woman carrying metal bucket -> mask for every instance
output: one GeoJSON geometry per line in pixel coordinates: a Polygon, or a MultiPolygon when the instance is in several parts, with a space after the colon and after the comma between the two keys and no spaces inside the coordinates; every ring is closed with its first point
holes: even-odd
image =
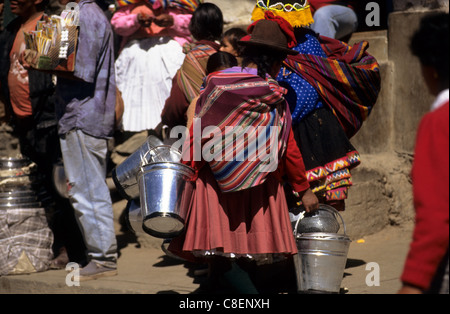
{"type": "Polygon", "coordinates": [[[310,189],[306,176],[301,154],[295,142],[291,129],[291,119],[289,109],[284,97],[285,90],[279,86],[274,79],[287,55],[296,53],[288,48],[296,45],[292,27],[283,19],[268,13],[265,19],[252,24],[249,28],[249,34],[240,41],[244,48],[242,65],[213,73],[207,77],[204,89],[197,103],[195,119],[184,147],[183,162],[196,170],[195,186],[193,200],[186,217],[186,233],[172,240],[169,251],[188,260],[207,260],[210,264],[210,279],[223,279],[239,293],[258,293],[249,275],[241,266],[248,265],[247,261],[270,262],[279,257],[288,257],[298,253],[290,220],[282,179],[286,176],[308,212],[318,209],[318,199],[310,189]]]}
{"type": "Polygon", "coordinates": [[[345,211],[345,203],[350,189],[353,184],[351,170],[360,165],[361,161],[359,153],[352,144],[350,140],[358,131],[371,112],[376,102],[381,84],[379,65],[374,57],[367,53],[368,43],[363,41],[352,46],[348,46],[340,41],[317,34],[309,27],[313,22],[309,1],[287,0],[257,0],[251,19],[255,21],[264,17],[265,12],[270,12],[285,19],[293,26],[297,44],[293,49],[300,54],[288,56],[276,78],[280,85],[287,88],[288,92],[285,97],[289,104],[292,115],[292,127],[295,139],[302,154],[311,188],[322,203],[329,205],[341,211],[345,211]]]}

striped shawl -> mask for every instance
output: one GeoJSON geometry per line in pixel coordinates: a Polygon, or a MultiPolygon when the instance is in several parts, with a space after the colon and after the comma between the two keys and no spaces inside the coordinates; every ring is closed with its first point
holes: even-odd
{"type": "Polygon", "coordinates": [[[196,97],[199,95],[200,89],[203,82],[203,79],[206,75],[206,67],[209,57],[219,50],[220,46],[215,43],[208,41],[200,41],[190,45],[185,45],[184,49],[192,49],[189,51],[185,51],[187,53],[183,64],[177,73],[177,77],[176,77],[178,85],[183,92],[189,104],[196,97]]]}
{"type": "Polygon", "coordinates": [[[240,66],[220,72],[215,72],[206,79],[206,86],[197,103],[193,129],[199,128],[202,133],[201,146],[194,145],[194,157],[196,147],[202,147],[202,159],[208,162],[222,192],[232,192],[250,188],[264,183],[269,173],[275,171],[278,167],[278,162],[285,150],[288,137],[291,126],[291,118],[287,103],[284,98],[286,90],[280,87],[274,79],[263,80],[253,72],[249,73],[242,72],[240,66]]]}
{"type": "Polygon", "coordinates": [[[319,36],[320,43],[326,54],[327,58],[306,54],[302,54],[295,56],[288,56],[285,65],[309,82],[317,91],[323,100],[333,111],[349,138],[356,134],[370,114],[377,100],[381,85],[381,79],[379,65],[374,57],[367,53],[369,43],[364,41],[351,46],[337,40],[326,37],[319,36]]]}

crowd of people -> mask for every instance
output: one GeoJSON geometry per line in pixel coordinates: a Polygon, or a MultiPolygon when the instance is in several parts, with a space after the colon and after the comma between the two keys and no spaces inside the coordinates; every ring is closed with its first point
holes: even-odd
{"type": "MultiPolygon", "coordinates": [[[[6,106],[6,121],[12,125],[20,141],[21,153],[36,163],[48,184],[45,188],[53,195],[56,218],[51,225],[55,238],[53,268],[62,268],[70,261],[81,263],[80,280],[88,280],[117,275],[117,244],[114,230],[112,202],[106,179],[111,166],[111,139],[116,139],[116,144],[142,133],[166,139],[173,127],[186,126],[188,130],[218,127],[220,139],[214,149],[214,158],[205,158],[202,154],[218,134],[195,138],[194,133],[189,131],[182,162],[195,169],[195,186],[192,203],[187,214],[185,233],[171,240],[169,251],[191,262],[208,263],[212,289],[217,288],[225,281],[239,293],[256,293],[250,274],[253,266],[284,260],[291,261],[297,250],[289,214],[290,207],[302,207],[307,214],[316,211],[323,202],[343,212],[352,182],[351,170],[361,164],[359,153],[350,141],[370,114],[377,100],[381,82],[378,62],[368,53],[365,41],[350,47],[345,41],[357,28],[358,22],[353,1],[256,1],[255,9],[248,14],[252,21],[248,29],[232,28],[225,31],[222,11],[217,5],[199,0],[123,0],[115,1],[75,0],[80,11],[79,33],[74,72],[42,71],[33,68],[24,60],[25,40],[23,33],[33,31],[44,16],[58,13],[69,1],[34,0],[7,0],[9,18],[0,34],[0,72],[2,97],[6,106]],[[53,164],[63,161],[68,184],[69,199],[61,198],[52,185],[53,164]],[[267,130],[254,136],[269,149],[250,151],[247,130],[267,130]],[[227,154],[221,142],[235,142],[235,159],[218,158],[227,154]],[[226,129],[230,126],[240,131],[228,139],[226,129]]],[[[439,73],[439,92],[448,86],[448,73],[439,73]]],[[[433,261],[441,258],[448,241],[448,236],[433,261]]],[[[431,283],[422,281],[420,291],[426,291],[431,283]]],[[[419,182],[421,172],[415,171],[419,182]]]]}

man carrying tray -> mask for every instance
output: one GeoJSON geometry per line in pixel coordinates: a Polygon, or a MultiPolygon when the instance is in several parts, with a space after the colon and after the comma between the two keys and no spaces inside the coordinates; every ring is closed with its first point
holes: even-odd
{"type": "MultiPolygon", "coordinates": [[[[79,277],[80,281],[96,279],[102,277],[117,275],[117,245],[114,228],[112,202],[109,189],[106,183],[108,146],[107,142],[113,135],[115,127],[116,89],[114,61],[113,32],[110,24],[103,12],[94,0],[59,0],[61,5],[67,5],[66,10],[77,12],[79,21],[79,33],[75,58],[74,72],[70,72],[66,69],[62,71],[43,71],[57,75],[57,82],[55,94],[55,108],[58,121],[58,130],[66,177],[68,181],[69,197],[81,230],[87,250],[88,263],[80,270],[79,277]]],[[[22,62],[29,64],[26,54],[22,54],[22,62]]]]}
{"type": "MultiPolygon", "coordinates": [[[[117,247],[113,219],[112,201],[106,181],[107,167],[108,140],[114,134],[115,120],[116,88],[114,65],[113,34],[110,24],[103,12],[93,0],[71,0],[79,5],[79,33],[74,72],[56,72],[58,79],[56,91],[56,111],[58,119],[58,129],[66,174],[70,187],[69,195],[84,237],[90,262],[80,270],[80,281],[117,275],[117,247]]],[[[66,5],[69,0],[60,0],[61,4],[66,5]]]]}
{"type": "Polygon", "coordinates": [[[113,219],[112,200],[106,183],[108,140],[113,136],[115,124],[116,87],[114,66],[113,33],[109,22],[103,12],[93,0],[58,0],[63,6],[75,1],[76,7],[72,4],[65,8],[79,13],[79,33],[76,52],[74,53],[75,63],[74,71],[52,71],[57,77],[55,104],[59,135],[66,177],[69,185],[69,197],[82,232],[88,255],[88,263],[80,271],[79,281],[88,280],[117,275],[117,247],[113,219]]]}

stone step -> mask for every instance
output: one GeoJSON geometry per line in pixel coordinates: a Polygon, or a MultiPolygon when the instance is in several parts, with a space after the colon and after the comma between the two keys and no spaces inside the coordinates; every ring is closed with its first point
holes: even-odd
{"type": "Polygon", "coordinates": [[[346,224],[348,234],[352,239],[356,239],[376,233],[391,225],[395,226],[410,223],[414,218],[414,212],[412,196],[412,188],[409,176],[412,162],[412,155],[405,152],[386,152],[388,153],[368,154],[361,154],[361,165],[352,170],[353,186],[350,188],[348,198],[346,202],[346,210],[342,214],[344,220],[346,224]]]}
{"type": "Polygon", "coordinates": [[[348,43],[352,45],[358,42],[364,41],[368,41],[369,45],[368,52],[376,58],[379,63],[383,63],[388,61],[388,37],[387,30],[381,30],[379,31],[361,32],[357,32],[352,35],[348,43]]]}

